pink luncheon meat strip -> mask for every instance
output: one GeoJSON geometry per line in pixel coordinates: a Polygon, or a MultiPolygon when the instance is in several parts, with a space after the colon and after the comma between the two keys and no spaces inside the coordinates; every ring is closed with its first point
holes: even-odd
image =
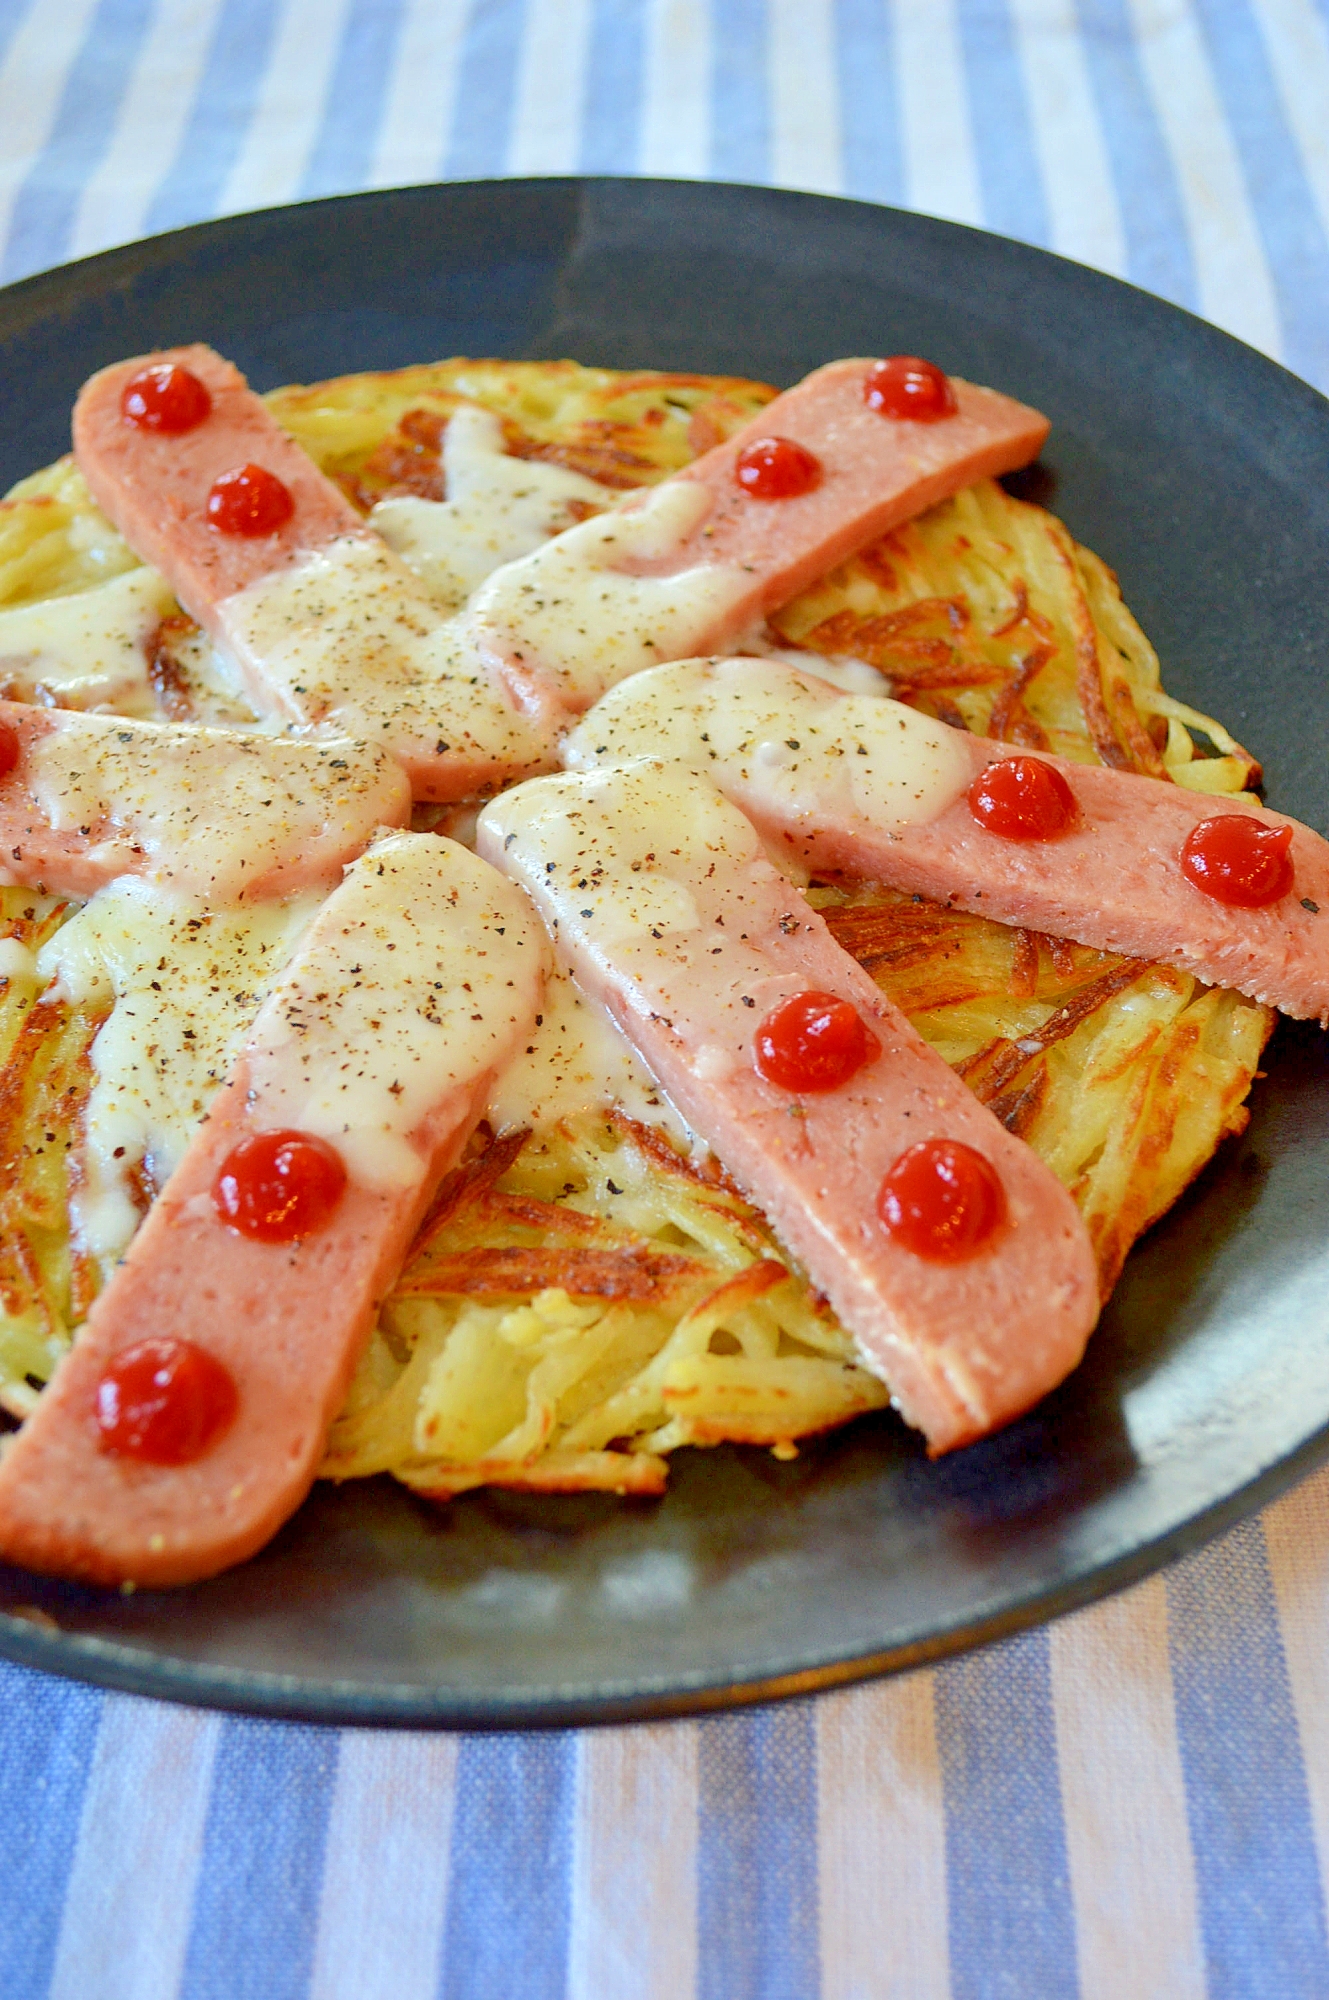
{"type": "MultiPolygon", "coordinates": [[[[1015,470],[1036,458],[1050,430],[1044,415],[993,389],[950,378],[957,406],[955,415],[927,424],[884,416],[868,405],[863,394],[871,360],[849,359],[829,363],[774,400],[742,430],[680,472],[679,479],[704,486],[712,501],[705,518],[680,547],[680,559],[737,564],[752,576],[748,591],[728,616],[741,624],[786,602],[859,548],[979,479],[1015,470]],[[736,461],[752,440],[774,435],[802,444],[821,462],[821,481],[812,491],[791,500],[751,500],[735,479],[736,461]]],[[[721,634],[708,633],[697,651],[712,651],[721,634]]]]}
{"type": "Polygon", "coordinates": [[[344,866],[365,848],[377,827],[407,823],[412,802],[402,767],[384,753],[350,742],[307,742],[240,732],[0,703],[0,878],[60,895],[87,897],[114,877],[131,874],[219,902],[249,902],[336,883],[344,866]]]}
{"type": "Polygon", "coordinates": [[[1008,1134],[833,940],[820,918],[765,857],[752,824],[707,781],[677,766],[644,762],[583,775],[536,779],[505,794],[480,815],[480,849],[528,889],[582,987],[605,1006],[693,1128],[708,1141],[854,1335],[866,1360],[937,1454],[1012,1420],[1053,1388],[1078,1363],[1098,1310],[1096,1268],[1088,1238],[1069,1195],[1029,1149],[1008,1134]],[[1005,1223],[979,1253],[959,1262],[931,1262],[888,1235],[876,1211],[882,1179],[909,1148],[928,1140],[957,1141],[982,1155],[1001,1181],[1005,1223]],[[799,1095],[765,1080],[754,1064],[754,1034],[776,1003],[809,990],[846,999],[882,1045],[880,1055],[835,1090],[799,1095]]]}
{"type": "Polygon", "coordinates": [[[864,393],[871,360],[843,360],[824,366],[772,402],[739,434],[622,508],[570,529],[531,555],[496,572],[472,599],[477,639],[529,707],[582,710],[625,675],[666,660],[716,650],[863,545],[976,480],[1022,466],[1037,456],[1049,430],[1046,417],[998,392],[953,379],[956,412],[934,423],[896,419],[869,407],[864,393]],[[770,501],[752,497],[736,479],[736,462],[747,444],[770,435],[790,440],[812,452],[821,470],[816,486],[798,496],[770,501]]]}
{"type": "Polygon", "coordinates": [[[1154,779],[1038,754],[1062,775],[1074,796],[1077,818],[1066,832],[1044,841],[1003,838],[979,823],[966,800],[969,787],[992,764],[1028,753],[958,731],[878,695],[848,695],[816,677],[771,660],[736,658],[677,663],[637,677],[608,694],[564,743],[565,760],[575,769],[640,756],[674,756],[704,772],[793,862],[814,870],[880,881],[974,913],[1131,957],[1166,963],[1304,1018],[1329,1019],[1329,844],[1312,830],[1243,796],[1219,798],[1154,779]],[[1292,886],[1266,907],[1233,907],[1198,889],[1180,868],[1182,845],[1199,823],[1230,814],[1291,832],[1292,886]]]}
{"type": "Polygon", "coordinates": [[[107,1284],[34,1412],[0,1459],[0,1559],[100,1584],[176,1585],[212,1575],[259,1549],[305,1496],[362,1348],[441,1174],[453,1164],[481,1112],[494,1077],[531,1031],[543,989],[546,944],[521,892],[465,849],[432,835],[392,835],[359,860],[325,904],[260,1014],[213,1108],[107,1284]],[[191,1343],[228,1371],[239,1394],[234,1422],[210,1447],[187,1463],[154,1463],[106,1449],[98,1418],[99,1386],[118,1357],[149,1336],[191,1343]],[[264,1241],[236,1232],[213,1199],[219,1172],[239,1142],[262,1132],[292,1130],[334,1146],[347,1172],[345,1190],[329,1218],[295,1241],[264,1241]]]}

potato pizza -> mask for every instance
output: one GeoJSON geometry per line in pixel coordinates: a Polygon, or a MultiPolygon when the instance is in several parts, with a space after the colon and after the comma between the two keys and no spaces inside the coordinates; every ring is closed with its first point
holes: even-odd
{"type": "MultiPolygon", "coordinates": [[[[542,1490],[661,1491],[671,1450],[732,1440],[792,1453],[797,1440],[889,1403],[891,1393],[770,1226],[570,978],[556,971],[538,1024],[431,1203],[331,1430],[321,1470],[337,1480],[386,1472],[434,1499],[486,1484],[542,1490]]],[[[176,1160],[311,914],[299,898],[259,919],[149,908],[127,889],[113,908],[0,889],[0,1408],[25,1420],[176,1160]],[[133,1117],[111,1102],[126,1017],[148,1015],[154,1037],[132,1085],[133,1117]],[[121,1131],[116,1200],[92,1211],[89,1133],[121,1131]]],[[[833,936],[968,1087],[1068,1188],[1088,1229],[1105,1298],[1135,1241],[1247,1119],[1245,1103],[1273,1019],[1269,1007],[1170,967],[989,920],[920,895],[812,872],[804,893],[833,936]]],[[[1258,766],[1223,728],[1163,692],[1158,661],[1105,566],[1044,511],[984,478],[871,541],[771,611],[755,650],[883,692],[947,726],[1082,764],[1161,778],[1202,797],[1239,797],[1259,781],[1258,766]]],[[[354,509],[408,559],[442,608],[456,610],[490,569],[677,472],[745,427],[776,392],[740,379],[459,360],[274,392],[267,405],[354,509]]],[[[249,730],[261,720],[211,642],[99,512],[72,460],[23,481],[0,508],[0,693],[18,702],[249,730]]],[[[479,798],[416,804],[414,825],[468,840],[479,798]]]]}

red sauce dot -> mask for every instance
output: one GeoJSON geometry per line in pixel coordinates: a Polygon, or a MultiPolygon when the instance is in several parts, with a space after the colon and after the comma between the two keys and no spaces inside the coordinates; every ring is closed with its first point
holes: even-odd
{"type": "Polygon", "coordinates": [[[1021,841],[1052,841],[1067,832],[1079,819],[1075,794],[1064,776],[1052,764],[1033,756],[1017,756],[996,761],[975,779],[966,796],[971,814],[987,831],[1002,838],[1021,841]]]}
{"type": "Polygon", "coordinates": [[[293,516],[295,503],[291,492],[282,480],[263,467],[250,463],[223,474],[214,482],[207,499],[206,508],[209,524],[222,533],[249,538],[262,537],[276,532],[293,516]]]}
{"type": "Polygon", "coordinates": [[[849,1002],[829,993],[810,991],[785,998],[761,1022],[754,1037],[755,1065],[760,1075],[778,1088],[797,1093],[826,1092],[838,1088],[880,1055],[880,1042],[849,1002]]]}
{"type": "Polygon", "coordinates": [[[921,422],[934,422],[957,414],[958,405],[954,390],[947,376],[933,364],[916,356],[896,355],[874,364],[864,382],[864,398],[870,408],[884,416],[921,422]]]}
{"type": "Polygon", "coordinates": [[[784,437],[770,436],[754,440],[741,450],[735,462],[735,477],[739,485],[751,498],[768,501],[797,497],[813,490],[821,483],[822,467],[817,457],[796,441],[784,437]]]}
{"type": "Polygon", "coordinates": [[[346,1185],[346,1171],[339,1153],[323,1140],[299,1131],[262,1132],[240,1142],[224,1160],[213,1186],[213,1203],[219,1218],[243,1235],[264,1242],[285,1243],[307,1236],[324,1225],[338,1205],[346,1185]]]}
{"type": "Polygon", "coordinates": [[[20,743],[17,731],[8,724],[0,723],[0,780],[5,779],[18,763],[20,758],[20,743]]]}
{"type": "Polygon", "coordinates": [[[1245,814],[1220,814],[1202,820],[1192,829],[1181,849],[1181,870],[1196,888],[1223,904],[1241,907],[1262,907],[1280,900],[1293,886],[1294,868],[1290,852],[1293,831],[1291,827],[1270,827],[1245,814]]]}
{"type": "Polygon", "coordinates": [[[927,1261],[950,1263],[967,1260],[982,1250],[1005,1218],[1003,1185],[985,1156],[961,1142],[933,1138],[915,1145],[902,1154],[884,1177],[878,1196],[878,1214],[888,1234],[904,1248],[927,1261]]]}
{"type": "Polygon", "coordinates": [[[121,1351],[101,1378],[96,1390],[96,1418],[102,1451],[162,1466],[182,1465],[201,1458],[234,1420],[240,1398],[229,1370],[211,1354],[191,1342],[172,1338],[150,1338],[121,1351]]]}
{"type": "Polygon", "coordinates": [[[174,363],[152,365],[133,376],[122,391],[121,409],[124,420],[138,427],[170,435],[179,435],[198,427],[209,416],[212,406],[210,394],[202,381],[189,371],[174,363]]]}

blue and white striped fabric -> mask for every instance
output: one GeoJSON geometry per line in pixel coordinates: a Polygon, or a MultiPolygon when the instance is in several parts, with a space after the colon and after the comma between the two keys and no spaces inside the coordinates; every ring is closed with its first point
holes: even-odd
{"type": "Polygon", "coordinates": [[[10,278],[159,229],[290,199],[441,178],[590,171],[758,181],[886,201],[1014,235],[1128,278],[1211,318],[1322,386],[1329,386],[1329,34],[1325,0],[284,0],[0,0],[0,271],[10,278]]]}
{"type": "MultiPolygon", "coordinates": [[[[0,1665],[0,1991],[15,2000],[688,2000],[1131,2000],[1329,1996],[1329,1473],[1161,1578],[1052,1627],[906,1679],[738,1717],[576,1735],[429,1737],[270,1726],[104,1696],[0,1665]]],[[[9,279],[153,230],[304,196],[447,177],[592,171],[745,179],[880,199],[1014,234],[1131,279],[1199,311],[1329,389],[1329,0],[284,0],[0,0],[0,267],[9,279]]]]}

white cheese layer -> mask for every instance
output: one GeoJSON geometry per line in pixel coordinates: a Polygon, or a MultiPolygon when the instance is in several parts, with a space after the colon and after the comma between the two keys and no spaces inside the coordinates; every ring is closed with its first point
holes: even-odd
{"type": "Polygon", "coordinates": [[[662,1131],[684,1150],[696,1150],[701,1145],[601,1006],[584,994],[564,967],[556,966],[548,981],[535,1031],[499,1076],[488,1101],[486,1116],[497,1134],[542,1127],[615,1106],[636,1122],[662,1131]]]}
{"type": "Polygon", "coordinates": [[[156,570],[139,567],[96,587],[0,612],[0,686],[9,698],[79,709],[108,706],[129,714],[149,716],[157,709],[148,674],[147,644],[163,619],[178,610],[170,589],[156,570]]]}
{"type": "Polygon", "coordinates": [[[379,536],[366,533],[347,536],[223,600],[217,611],[220,637],[236,659],[260,706],[293,724],[324,724],[400,755],[408,764],[423,756],[450,751],[521,769],[548,762],[548,730],[506,705],[461,622],[447,619],[421,582],[379,536]]]}
{"type": "Polygon", "coordinates": [[[0,980],[32,982],[37,979],[37,966],[34,954],[19,938],[12,936],[0,937],[0,980]]]}
{"type": "Polygon", "coordinates": [[[51,938],[38,955],[39,976],[69,1002],[113,1009],[92,1044],[93,1083],[86,1112],[85,1182],[74,1191],[72,1207],[77,1231],[88,1250],[106,1265],[122,1254],[140,1221],[142,1183],[158,1190],[178,1164],[270,987],[322,899],[315,893],[245,909],[217,909],[142,881],[122,877],[99,892],[51,938]]]}
{"type": "Polygon", "coordinates": [[[252,1112],[257,1129],[291,1128],[311,1133],[337,1146],[354,1181],[381,1192],[418,1183],[423,1160],[415,1138],[434,1107],[454,1092],[471,1092],[499,1071],[514,1048],[529,1040],[547,972],[547,945],[543,931],[522,891],[470,851],[440,836],[405,834],[389,837],[352,865],[256,1022],[247,1051],[252,1112]]]}
{"type": "Polygon", "coordinates": [[[738,658],[677,662],[642,674],[608,692],[563,742],[564,762],[577,771],[648,756],[675,759],[705,773],[722,792],[765,824],[862,824],[880,829],[933,819],[954,802],[973,775],[960,732],[882,695],[843,693],[821,679],[768,658],[738,658]]]}
{"type": "Polygon", "coordinates": [[[280,875],[311,881],[333,878],[348,852],[367,843],[377,824],[399,822],[409,815],[409,794],[400,770],[380,751],[349,742],[308,743],[212,728],[64,715],[28,748],[24,769],[35,814],[51,831],[89,836],[92,855],[112,873],[139,873],[174,889],[223,904],[244,899],[247,890],[280,875]]]}
{"type": "Polygon", "coordinates": [[[711,508],[711,495],[701,483],[677,479],[653,488],[631,511],[615,511],[573,527],[522,560],[497,572],[473,594],[468,615],[481,645],[496,658],[551,681],[571,708],[581,708],[629,674],[695,652],[698,639],[747,594],[752,579],[738,567],[718,563],[697,565],[668,574],[649,574],[650,565],[666,565],[711,508]]]}
{"type": "Polygon", "coordinates": [[[777,1000],[807,984],[795,972],[777,971],[765,941],[774,930],[799,927],[807,912],[798,892],[752,864],[762,849],[755,827],[707,780],[677,764],[642,762],[581,774],[537,779],[509,790],[486,807],[479,820],[479,846],[526,888],[586,990],[631,1021],[636,1014],[685,1028],[680,1055],[703,1090],[751,1059],[752,1029],[777,1000]]]}
{"type": "Polygon", "coordinates": [[[680,1122],[707,1134],[707,1104],[735,1075],[751,1069],[754,1028],[779,1001],[809,987],[806,962],[788,941],[816,925],[801,897],[779,874],[760,865],[761,839],[752,822],[705,777],[681,765],[642,760],[516,786],[483,809],[478,827],[479,848],[526,887],[590,1002],[645,1050],[665,1052],[658,1093],[680,1122]]]}
{"type": "Polygon", "coordinates": [[[381,501],[370,514],[370,524],[425,583],[433,597],[448,610],[460,609],[472,592],[498,567],[528,555],[577,518],[574,503],[600,511],[620,497],[594,480],[556,465],[516,458],[503,452],[503,425],[494,413],[476,405],[462,405],[451,417],[444,436],[442,456],[447,498],[441,502],[408,496],[381,501]]]}

